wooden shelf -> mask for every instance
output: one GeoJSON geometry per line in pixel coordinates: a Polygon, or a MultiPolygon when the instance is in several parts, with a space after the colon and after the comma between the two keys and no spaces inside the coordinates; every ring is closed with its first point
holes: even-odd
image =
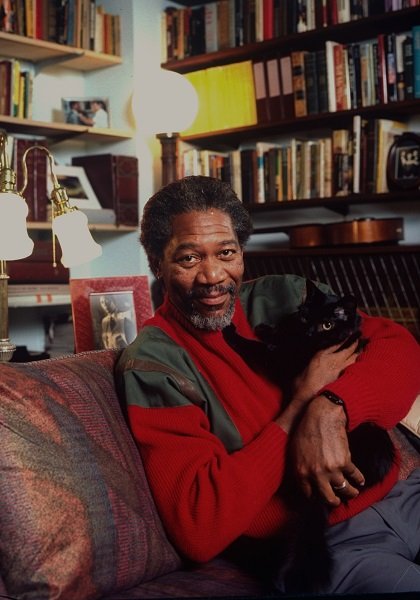
{"type": "Polygon", "coordinates": [[[113,128],[106,129],[91,127],[87,127],[83,125],[75,125],[64,123],[39,121],[8,116],[0,115],[0,127],[5,128],[9,134],[22,133],[29,136],[33,135],[46,137],[56,142],[76,137],[83,139],[88,139],[91,141],[106,142],[121,141],[133,138],[133,133],[128,130],[113,129],[113,128]]]}
{"type": "MultiPolygon", "coordinates": [[[[247,210],[251,213],[256,213],[307,208],[324,207],[345,215],[350,205],[375,204],[381,205],[387,203],[420,202],[419,192],[415,190],[413,191],[404,191],[381,193],[370,193],[350,194],[346,196],[339,196],[324,198],[316,198],[291,200],[276,202],[268,202],[261,204],[246,204],[247,210]]],[[[254,233],[261,233],[258,230],[254,233]]]]}
{"type": "Polygon", "coordinates": [[[16,58],[22,60],[26,60],[35,64],[49,64],[52,62],[62,62],[63,66],[73,69],[83,71],[90,71],[114,66],[122,63],[121,57],[91,51],[46,41],[8,33],[0,32],[0,53],[4,57],[16,58]]]}
{"type": "Polygon", "coordinates": [[[279,121],[275,121],[237,128],[199,133],[192,135],[182,136],[182,140],[205,148],[222,150],[239,146],[244,140],[255,139],[259,136],[266,138],[281,134],[296,133],[318,130],[329,129],[336,127],[350,126],[354,115],[360,115],[365,118],[395,118],[403,121],[414,115],[418,115],[420,108],[420,103],[419,99],[373,105],[349,110],[325,113],[321,113],[279,121]]]}
{"type": "MultiPolygon", "coordinates": [[[[89,223],[89,229],[92,231],[104,232],[115,233],[128,233],[136,231],[139,229],[135,226],[121,225],[105,224],[101,224],[89,223]]],[[[27,225],[28,230],[41,231],[47,230],[51,230],[51,222],[28,222],[27,225]]]]}

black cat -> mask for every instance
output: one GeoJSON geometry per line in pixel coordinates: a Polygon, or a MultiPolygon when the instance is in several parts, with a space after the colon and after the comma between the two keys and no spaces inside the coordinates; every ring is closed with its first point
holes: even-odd
{"type": "MultiPolygon", "coordinates": [[[[342,342],[340,349],[348,346],[358,338],[358,351],[362,351],[368,341],[361,337],[360,326],[361,319],[358,313],[355,297],[349,295],[340,297],[322,292],[312,281],[306,280],[306,298],[295,313],[283,319],[274,327],[262,324],[256,327],[255,331],[261,341],[248,340],[237,335],[233,324],[224,331],[224,335],[229,344],[252,366],[278,382],[285,394],[286,401],[291,398],[294,378],[304,369],[316,352],[342,342]]],[[[328,583],[331,563],[325,539],[328,517],[328,508],[320,498],[314,497],[307,500],[294,480],[293,474],[289,474],[283,487],[290,506],[298,516],[290,531],[286,533],[285,555],[276,558],[282,566],[279,576],[286,581],[287,591],[296,592],[316,592],[328,583]]],[[[395,452],[391,439],[385,430],[373,423],[364,423],[348,434],[349,444],[352,460],[365,476],[365,488],[382,480],[394,462],[395,452]]]]}

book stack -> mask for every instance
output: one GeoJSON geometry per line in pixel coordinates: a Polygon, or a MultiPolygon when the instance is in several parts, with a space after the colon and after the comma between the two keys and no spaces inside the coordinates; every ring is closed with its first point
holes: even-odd
{"type": "Polygon", "coordinates": [[[11,59],[0,59],[0,115],[31,119],[32,113],[33,73],[29,70],[21,69],[21,64],[19,60],[13,58],[11,59]]]}

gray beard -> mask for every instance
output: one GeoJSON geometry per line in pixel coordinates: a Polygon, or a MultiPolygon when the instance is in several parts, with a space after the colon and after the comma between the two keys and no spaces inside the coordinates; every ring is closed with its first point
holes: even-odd
{"type": "Polygon", "coordinates": [[[197,312],[193,312],[189,315],[189,319],[193,326],[198,329],[210,331],[219,331],[230,325],[233,317],[235,304],[235,299],[236,298],[232,297],[230,304],[228,308],[224,314],[220,316],[208,316],[204,317],[197,312]]]}

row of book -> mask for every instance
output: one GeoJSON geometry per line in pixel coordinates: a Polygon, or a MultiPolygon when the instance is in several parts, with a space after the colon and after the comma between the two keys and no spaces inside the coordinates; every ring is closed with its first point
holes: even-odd
{"type": "Polygon", "coordinates": [[[0,59],[0,115],[31,119],[32,115],[33,83],[33,71],[26,69],[22,69],[20,61],[16,59],[0,59]]]}
{"type": "Polygon", "coordinates": [[[2,0],[0,7],[0,31],[24,36],[118,56],[121,54],[121,44],[120,15],[114,15],[107,12],[94,0],[2,0]]]}
{"type": "Polygon", "coordinates": [[[380,34],[375,38],[360,42],[345,44],[327,40],[324,48],[314,52],[306,51],[296,51],[291,53],[295,117],[326,112],[333,112],[420,98],[420,26],[414,26],[411,30],[398,33],[380,34]]]}
{"type": "Polygon", "coordinates": [[[314,51],[292,51],[289,55],[251,60],[194,71],[184,75],[197,90],[199,101],[199,112],[193,124],[183,135],[191,135],[245,126],[275,122],[316,114],[361,108],[374,105],[420,98],[420,26],[415,25],[410,31],[399,33],[379,34],[376,38],[361,42],[345,44],[327,40],[321,49],[314,51]]]}
{"type": "Polygon", "coordinates": [[[188,145],[183,149],[180,175],[207,175],[219,178],[230,183],[244,203],[249,204],[342,196],[360,193],[383,193],[388,191],[387,174],[387,160],[389,151],[396,137],[407,131],[407,124],[389,119],[364,119],[359,115],[354,115],[351,127],[332,130],[330,134],[317,137],[294,137],[284,142],[268,141],[259,141],[252,145],[225,152],[210,150],[201,150],[188,145]]]}
{"type": "Polygon", "coordinates": [[[191,56],[222,50],[302,32],[322,28],[392,11],[418,6],[420,0],[219,0],[202,6],[181,8],[167,7],[162,14],[162,48],[164,61],[179,60],[191,56]]]}

